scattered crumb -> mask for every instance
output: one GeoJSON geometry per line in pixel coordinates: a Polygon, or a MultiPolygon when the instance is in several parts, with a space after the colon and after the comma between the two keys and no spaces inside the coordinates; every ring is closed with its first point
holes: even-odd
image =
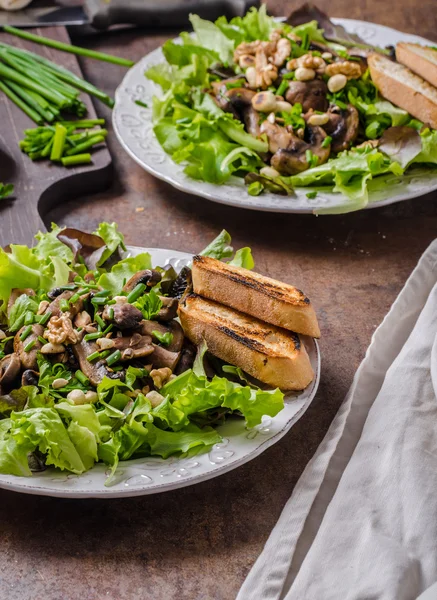
{"type": "Polygon", "coordinates": [[[143,207],[136,207],[135,210],[135,212],[139,213],[144,211],[146,209],[143,207]]]}
{"type": "Polygon", "coordinates": [[[386,239],[386,235],[382,235],[382,238],[385,239],[386,239]]]}

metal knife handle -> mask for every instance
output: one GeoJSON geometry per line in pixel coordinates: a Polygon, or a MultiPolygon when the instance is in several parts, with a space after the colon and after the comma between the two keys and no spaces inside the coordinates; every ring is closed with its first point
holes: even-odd
{"type": "Polygon", "coordinates": [[[147,27],[186,27],[189,23],[188,17],[190,13],[194,13],[205,19],[214,20],[223,14],[229,18],[243,15],[252,6],[259,6],[261,0],[113,0],[109,2],[104,0],[84,0],[84,8],[90,20],[90,24],[97,29],[106,29],[112,25],[125,24],[147,27]]]}

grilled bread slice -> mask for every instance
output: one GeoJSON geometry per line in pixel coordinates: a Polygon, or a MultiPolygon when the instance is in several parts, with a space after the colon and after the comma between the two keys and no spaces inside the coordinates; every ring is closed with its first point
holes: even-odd
{"type": "Polygon", "coordinates": [[[368,57],[368,64],[372,79],[384,98],[390,101],[397,106],[407,111],[416,118],[432,127],[437,129],[437,90],[432,86],[405,66],[394,62],[379,54],[373,54],[368,57]]]}
{"type": "Polygon", "coordinates": [[[314,375],[307,352],[298,335],[260,321],[235,310],[193,294],[186,296],[179,305],[179,315],[185,334],[193,343],[198,344],[205,340],[209,350],[212,354],[231,364],[239,367],[254,377],[265,383],[283,390],[301,390],[307,387],[312,380],[314,375]]]}
{"type": "Polygon", "coordinates": [[[396,47],[396,57],[397,61],[408,67],[415,73],[420,76],[434,86],[437,87],[437,50],[417,44],[409,43],[399,43],[396,47]]]}
{"type": "Polygon", "coordinates": [[[315,312],[308,298],[298,289],[292,286],[236,266],[229,265],[213,258],[201,256],[195,256],[193,260],[192,272],[193,288],[195,293],[233,308],[266,322],[289,330],[316,338],[320,337],[320,332],[315,312]]]}

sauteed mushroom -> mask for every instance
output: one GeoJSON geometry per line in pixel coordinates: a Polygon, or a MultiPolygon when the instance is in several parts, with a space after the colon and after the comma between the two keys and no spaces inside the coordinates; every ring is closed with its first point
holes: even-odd
{"type": "Polygon", "coordinates": [[[346,109],[341,109],[336,106],[331,106],[328,112],[329,120],[327,124],[323,126],[324,130],[332,137],[332,143],[331,148],[333,152],[339,152],[349,148],[356,139],[358,135],[359,127],[359,115],[357,110],[353,105],[349,104],[346,109]]]}
{"type": "Polygon", "coordinates": [[[0,392],[6,386],[11,384],[18,376],[20,372],[21,368],[21,363],[18,354],[14,353],[4,357],[0,362],[0,392]]]}
{"type": "Polygon", "coordinates": [[[154,321],[143,320],[139,330],[142,335],[147,335],[152,336],[154,331],[164,334],[168,332],[172,334],[173,337],[171,343],[165,348],[172,352],[178,352],[181,350],[184,340],[184,334],[181,325],[176,321],[171,321],[164,325],[164,324],[154,321]]]}
{"type": "Polygon", "coordinates": [[[175,318],[177,314],[178,302],[175,298],[165,297],[163,296],[159,296],[162,302],[162,307],[158,314],[157,319],[161,321],[169,321],[175,318]]]}
{"type": "Polygon", "coordinates": [[[39,377],[39,373],[36,371],[29,369],[28,369],[23,372],[21,380],[21,385],[24,386],[34,386],[38,385],[39,377]]]}
{"type": "Polygon", "coordinates": [[[30,335],[23,340],[19,339],[26,327],[24,326],[16,333],[14,340],[14,351],[19,357],[21,363],[24,369],[36,370],[38,366],[37,359],[37,355],[43,344],[41,342],[38,338],[44,334],[44,328],[38,324],[33,324],[30,335]],[[29,351],[25,352],[25,347],[32,343],[33,343],[33,347],[29,351]]]}
{"type": "Polygon", "coordinates": [[[113,373],[108,370],[103,362],[104,361],[92,362],[88,361],[87,357],[99,350],[97,344],[93,342],[86,342],[83,340],[73,346],[72,345],[73,352],[80,365],[80,368],[85,375],[95,387],[102,381],[104,377],[115,378],[113,373]]]}
{"type": "Polygon", "coordinates": [[[157,284],[161,281],[161,274],[159,271],[152,269],[146,269],[138,272],[130,278],[124,286],[123,289],[124,292],[129,292],[133,290],[138,284],[143,283],[148,287],[152,287],[157,284]]]}
{"type": "Polygon", "coordinates": [[[143,318],[142,312],[134,306],[128,303],[117,303],[108,307],[106,305],[102,315],[104,320],[112,322],[121,330],[137,328],[143,318]]]}
{"type": "Polygon", "coordinates": [[[323,141],[326,137],[326,134],[321,127],[313,126],[307,126],[305,133],[305,140],[291,134],[291,142],[285,148],[281,148],[277,150],[271,160],[271,165],[280,173],[286,175],[292,175],[303,171],[311,167],[309,160],[308,151],[319,160],[316,164],[323,164],[328,160],[330,152],[330,145],[323,147],[323,141]]]}
{"type": "Polygon", "coordinates": [[[155,368],[167,367],[174,371],[180,357],[180,352],[172,352],[160,346],[153,344],[154,350],[152,354],[150,355],[148,360],[152,363],[155,368]]]}
{"type": "Polygon", "coordinates": [[[292,104],[300,103],[302,106],[302,111],[305,113],[311,109],[324,112],[328,109],[329,103],[327,97],[328,89],[326,83],[320,79],[313,79],[315,80],[305,82],[301,81],[291,81],[289,84],[289,88],[285,95],[286,100],[292,104]]]}
{"type": "Polygon", "coordinates": [[[154,347],[152,344],[152,337],[149,335],[142,335],[136,331],[133,335],[124,337],[118,337],[113,339],[114,344],[112,349],[121,351],[121,361],[125,361],[129,360],[142,358],[148,356],[154,352],[154,347]]]}

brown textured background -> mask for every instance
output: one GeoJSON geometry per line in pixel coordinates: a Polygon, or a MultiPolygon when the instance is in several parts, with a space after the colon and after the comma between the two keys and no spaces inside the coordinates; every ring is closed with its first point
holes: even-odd
{"type": "MultiPolygon", "coordinates": [[[[236,246],[251,245],[260,272],[292,282],[309,294],[317,308],[321,320],[323,367],[320,389],[310,409],[286,437],[254,461],[214,480],[175,492],[141,498],[109,501],[78,501],[31,497],[0,491],[1,522],[0,597],[15,600],[119,600],[123,599],[184,600],[226,600],[234,598],[243,580],[261,550],[297,480],[322,439],[349,386],[372,335],[425,248],[437,233],[437,204],[435,194],[392,207],[343,216],[323,217],[264,214],[223,207],[176,191],[145,173],[122,151],[113,135],[109,141],[117,176],[111,189],[103,194],[60,205],[49,217],[60,223],[90,230],[103,219],[117,220],[129,243],[194,251],[201,249],[223,226],[231,232],[236,246]],[[145,207],[144,212],[135,212],[136,207],[145,207]]],[[[347,1],[319,1],[319,5],[332,15],[370,20],[437,40],[437,14],[434,1],[399,0],[396,4],[380,0],[347,1]]],[[[76,37],[77,43],[137,59],[164,41],[167,36],[151,36],[139,31],[117,31],[108,34],[76,37]]],[[[124,74],[124,69],[84,59],[81,64],[87,78],[111,94],[124,74]]],[[[297,3],[269,2],[275,14],[286,14],[297,3]]],[[[99,105],[98,112],[109,119],[109,111],[99,105]]]]}

